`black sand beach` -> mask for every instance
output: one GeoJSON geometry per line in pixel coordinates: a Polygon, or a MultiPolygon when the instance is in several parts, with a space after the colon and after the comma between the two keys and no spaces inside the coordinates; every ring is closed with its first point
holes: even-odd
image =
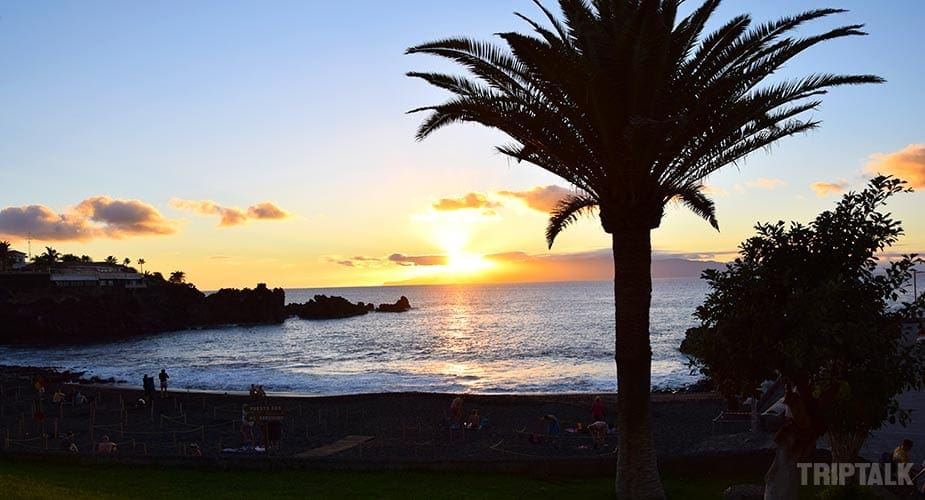
{"type": "MultiPolygon", "coordinates": [[[[34,368],[0,367],[0,428],[4,454],[51,454],[101,458],[95,447],[105,434],[118,445],[118,452],[103,458],[122,460],[168,460],[192,456],[206,461],[217,460],[329,464],[372,467],[392,465],[431,467],[456,463],[485,464],[554,462],[610,466],[616,458],[613,452],[618,436],[609,434],[603,447],[594,448],[590,434],[576,430],[579,422],[586,426],[591,420],[590,408],[594,395],[574,394],[524,395],[462,395],[464,416],[476,408],[489,422],[483,430],[451,429],[447,421],[453,394],[415,393],[364,394],[326,397],[281,396],[270,393],[265,401],[255,401],[247,395],[177,391],[170,391],[166,400],[156,395],[151,406],[135,407],[136,401],[144,395],[143,390],[77,382],[79,376],[34,368]],[[278,424],[256,424],[256,446],[263,446],[265,434],[279,434],[278,443],[266,451],[251,451],[241,433],[242,406],[246,404],[281,408],[283,416],[278,424]],[[553,414],[561,421],[562,435],[551,442],[532,443],[531,434],[543,434],[542,415],[553,414]],[[52,403],[53,392],[60,387],[68,394],[78,391],[90,399],[86,404],[52,403]],[[45,377],[45,393],[40,402],[32,382],[37,375],[45,377]],[[75,454],[61,449],[70,432],[79,451],[75,454]]],[[[748,434],[742,426],[715,428],[711,420],[724,408],[724,401],[712,393],[653,394],[653,430],[661,460],[683,460],[750,453],[769,445],[767,434],[748,434]]],[[[611,421],[616,401],[615,394],[601,395],[611,421]]]]}

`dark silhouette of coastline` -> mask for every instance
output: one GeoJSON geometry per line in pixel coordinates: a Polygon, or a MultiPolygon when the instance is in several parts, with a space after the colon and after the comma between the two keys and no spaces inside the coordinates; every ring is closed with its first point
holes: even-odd
{"type": "Polygon", "coordinates": [[[145,287],[132,289],[92,287],[71,288],[39,287],[28,289],[8,285],[0,287],[0,343],[40,345],[94,343],[183,329],[231,324],[280,323],[286,318],[284,311],[285,293],[281,288],[269,289],[263,283],[252,289],[223,289],[208,296],[189,283],[171,283],[156,274],[145,276],[145,287]]]}
{"type": "Polygon", "coordinates": [[[191,284],[176,280],[166,280],[158,273],[144,275],[144,286],[135,288],[113,287],[65,287],[49,286],[47,280],[41,283],[26,283],[19,279],[0,281],[0,344],[35,345],[58,345],[96,343],[185,329],[237,324],[278,324],[293,316],[309,320],[346,318],[365,314],[371,311],[402,312],[412,308],[407,298],[402,296],[395,304],[382,304],[378,307],[361,302],[353,304],[342,297],[318,295],[304,304],[285,304],[285,291],[280,288],[270,289],[262,282],[253,289],[222,289],[207,295],[191,284]]]}

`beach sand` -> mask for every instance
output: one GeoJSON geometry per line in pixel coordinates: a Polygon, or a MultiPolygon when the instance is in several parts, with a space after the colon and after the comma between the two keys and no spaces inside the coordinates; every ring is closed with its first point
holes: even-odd
{"type": "MultiPolygon", "coordinates": [[[[617,435],[608,435],[604,446],[594,449],[589,433],[568,431],[591,422],[590,408],[594,395],[576,394],[518,395],[462,395],[464,416],[476,408],[489,422],[484,430],[451,429],[447,421],[454,394],[416,393],[363,394],[325,397],[282,396],[269,393],[266,402],[253,401],[247,394],[170,391],[166,400],[157,395],[152,404],[142,408],[132,407],[144,391],[120,386],[77,384],[78,374],[63,374],[35,368],[0,367],[0,430],[5,453],[68,454],[61,450],[62,437],[73,431],[80,455],[90,456],[104,434],[118,444],[118,457],[190,457],[195,450],[189,445],[196,443],[204,458],[249,457],[287,461],[338,461],[358,464],[540,461],[571,460],[612,463],[617,435]],[[240,430],[243,404],[281,407],[285,415],[278,425],[282,435],[277,445],[262,453],[246,451],[240,430]],[[551,443],[531,443],[531,433],[543,434],[542,415],[554,414],[561,423],[562,435],[551,443]],[[52,395],[59,386],[69,393],[79,389],[92,402],[80,405],[52,403],[52,395]],[[31,380],[38,374],[44,375],[46,391],[40,405],[31,380]]],[[[768,435],[747,433],[742,425],[715,429],[712,420],[724,407],[723,400],[711,392],[682,394],[653,394],[652,399],[653,431],[660,458],[740,453],[769,447],[768,435]]],[[[613,421],[616,395],[602,394],[608,421],[613,421]]],[[[262,424],[255,426],[258,446],[264,442],[262,424]]]]}

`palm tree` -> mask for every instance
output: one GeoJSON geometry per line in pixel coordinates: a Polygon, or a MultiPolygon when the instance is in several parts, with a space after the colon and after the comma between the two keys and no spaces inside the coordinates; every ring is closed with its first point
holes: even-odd
{"type": "Polygon", "coordinates": [[[113,265],[117,265],[118,263],[117,258],[113,257],[115,256],[109,255],[111,256],[107,256],[104,262],[107,264],[113,265]]]}
{"type": "Polygon", "coordinates": [[[128,267],[131,263],[131,259],[127,257],[123,259],[123,266],[128,267]]]}
{"type": "Polygon", "coordinates": [[[181,284],[185,282],[185,273],[178,270],[171,273],[169,277],[168,282],[176,284],[181,284]]]}
{"type": "Polygon", "coordinates": [[[807,22],[843,11],[832,9],[815,10],[752,27],[750,15],[739,15],[707,35],[704,27],[717,8],[720,0],[707,0],[684,19],[677,20],[678,0],[559,0],[561,20],[536,0],[550,27],[518,14],[537,34],[499,33],[506,47],[464,38],[449,38],[408,48],[407,52],[441,56],[462,65],[472,76],[417,72],[407,73],[454,94],[446,103],[411,110],[429,112],[416,133],[419,141],[443,126],[458,122],[474,122],[502,131],[515,141],[496,148],[516,160],[530,162],[567,180],[578,190],[561,201],[550,217],[546,235],[550,246],[559,232],[583,213],[595,210],[612,241],[616,319],[615,350],[618,391],[617,419],[619,439],[616,490],[621,498],[664,498],[650,428],[651,354],[649,336],[649,311],[651,295],[651,231],[660,225],[666,203],[675,198],[718,229],[713,202],[704,195],[702,181],[709,174],[783,138],[818,127],[819,122],[802,116],[822,103],[818,98],[833,86],[883,82],[878,76],[817,74],[789,81],[763,85],[764,80],[797,54],[826,40],[861,34],[861,25],[845,26],[804,38],[789,37],[791,31],[807,22]]]}
{"type": "Polygon", "coordinates": [[[0,242],[0,271],[6,271],[12,265],[11,244],[9,241],[4,240],[0,242]]]}
{"type": "Polygon", "coordinates": [[[145,259],[141,258],[139,258],[137,262],[139,265],[142,272],[143,274],[144,272],[144,271],[143,267],[146,262],[145,259]]]}
{"type": "Polygon", "coordinates": [[[83,255],[80,257],[80,261],[83,262],[88,263],[92,262],[92,260],[90,256],[86,255],[83,255]]]}
{"type": "Polygon", "coordinates": [[[46,250],[43,254],[33,257],[33,261],[38,264],[42,264],[47,265],[49,269],[53,268],[56,263],[61,259],[61,254],[56,250],[52,247],[45,246],[46,250]]]}

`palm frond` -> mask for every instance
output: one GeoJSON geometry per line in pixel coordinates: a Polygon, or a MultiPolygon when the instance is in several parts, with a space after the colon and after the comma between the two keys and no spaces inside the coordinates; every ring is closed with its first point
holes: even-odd
{"type": "Polygon", "coordinates": [[[681,202],[694,213],[708,222],[715,229],[719,232],[719,225],[715,215],[715,203],[702,192],[702,185],[695,186],[689,185],[677,191],[676,195],[681,202]]]}
{"type": "Polygon", "coordinates": [[[577,221],[578,217],[598,206],[598,202],[590,196],[574,195],[567,195],[559,201],[550,214],[550,216],[545,233],[548,246],[551,249],[556,237],[568,226],[577,221]]]}

